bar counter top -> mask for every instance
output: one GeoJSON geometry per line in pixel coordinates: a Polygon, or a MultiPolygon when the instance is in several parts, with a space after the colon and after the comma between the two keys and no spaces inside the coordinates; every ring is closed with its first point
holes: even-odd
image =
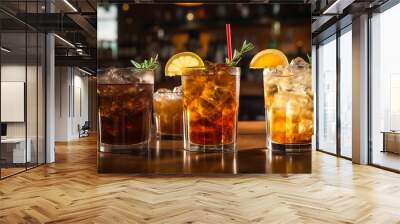
{"type": "Polygon", "coordinates": [[[265,123],[258,121],[246,122],[238,122],[238,139],[236,152],[215,152],[209,153],[184,151],[182,140],[162,140],[152,139],[149,150],[144,153],[140,153],[122,154],[98,152],[98,172],[103,173],[125,173],[151,175],[167,175],[171,174],[184,175],[205,175],[228,174],[239,174],[252,173],[256,174],[279,173],[283,174],[294,173],[311,173],[311,152],[286,153],[277,151],[268,150],[266,146],[265,123]]]}

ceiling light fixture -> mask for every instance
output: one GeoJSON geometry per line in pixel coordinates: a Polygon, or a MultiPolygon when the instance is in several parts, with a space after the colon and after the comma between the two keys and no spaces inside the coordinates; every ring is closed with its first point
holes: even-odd
{"type": "Polygon", "coordinates": [[[326,15],[327,14],[339,14],[343,13],[343,9],[344,9],[350,5],[355,1],[353,0],[337,0],[326,9],[324,11],[322,14],[326,15]]]}
{"type": "Polygon", "coordinates": [[[78,12],[78,10],[67,0],[63,0],[65,4],[67,4],[74,12],[78,12]]]}
{"type": "Polygon", "coordinates": [[[76,46],[70,42],[60,36],[56,34],[53,35],[63,42],[73,48],[77,47],[76,46]]]}
{"type": "Polygon", "coordinates": [[[6,48],[2,47],[0,48],[2,52],[3,51],[7,53],[10,53],[12,51],[6,48]]]}
{"type": "Polygon", "coordinates": [[[337,5],[339,4],[340,0],[337,0],[325,10],[324,11],[322,14],[330,14],[333,9],[336,9],[337,5]]]}
{"type": "Polygon", "coordinates": [[[78,67],[78,71],[79,70],[84,73],[88,75],[93,75],[91,73],[83,69],[78,67]]]}

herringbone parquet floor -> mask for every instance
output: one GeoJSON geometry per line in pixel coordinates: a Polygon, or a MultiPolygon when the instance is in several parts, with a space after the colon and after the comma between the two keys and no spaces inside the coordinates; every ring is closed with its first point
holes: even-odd
{"type": "Polygon", "coordinates": [[[57,145],[57,163],[43,166],[19,175],[0,181],[0,223],[172,223],[373,223],[400,223],[400,175],[367,166],[352,165],[350,161],[336,158],[316,151],[313,155],[313,175],[245,175],[234,177],[143,177],[124,175],[96,174],[96,145],[93,137],[85,140],[57,145]]]}

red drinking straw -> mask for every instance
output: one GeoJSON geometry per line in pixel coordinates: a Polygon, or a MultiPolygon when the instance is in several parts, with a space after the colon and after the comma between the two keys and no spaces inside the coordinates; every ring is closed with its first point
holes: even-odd
{"type": "Polygon", "coordinates": [[[227,43],[228,59],[230,63],[232,60],[232,52],[231,37],[231,31],[230,24],[226,24],[226,31],[227,43]]]}

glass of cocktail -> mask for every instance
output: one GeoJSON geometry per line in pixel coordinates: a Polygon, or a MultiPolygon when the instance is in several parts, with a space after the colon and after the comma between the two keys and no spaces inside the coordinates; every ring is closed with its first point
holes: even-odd
{"type": "MultiPolygon", "coordinates": [[[[229,56],[224,64],[204,63],[200,57],[194,53],[190,52],[183,52],[172,56],[168,61],[165,68],[165,74],[168,76],[181,76],[183,99],[183,119],[184,141],[184,149],[191,151],[231,151],[235,149],[237,137],[237,125],[239,102],[240,78],[240,68],[236,66],[244,54],[253,49],[253,45],[245,40],[240,50],[235,50],[233,55],[228,53],[229,56]]],[[[228,48],[231,49],[230,44],[228,48]]]]}
{"type": "Polygon", "coordinates": [[[224,64],[215,65],[209,64],[204,67],[196,68],[187,68],[182,76],[184,119],[184,135],[185,149],[192,151],[229,151],[235,149],[237,132],[237,122],[239,102],[240,76],[240,68],[236,67],[230,67],[224,64]]]}
{"type": "Polygon", "coordinates": [[[154,94],[153,104],[154,112],[154,117],[156,132],[156,136],[161,139],[178,139],[182,138],[182,129],[183,124],[182,117],[183,117],[182,92],[181,87],[176,87],[172,90],[166,89],[158,89],[154,94]]]}
{"type": "MultiPolygon", "coordinates": [[[[286,151],[298,151],[311,149],[311,144],[313,133],[313,96],[311,80],[311,69],[309,65],[305,63],[300,65],[292,62],[288,67],[280,69],[264,69],[263,75],[264,83],[264,92],[267,123],[269,134],[269,144],[272,149],[283,149],[286,151]]],[[[297,58],[294,62],[304,62],[303,59],[297,58]]]]}
{"type": "Polygon", "coordinates": [[[135,149],[147,149],[150,138],[152,111],[152,106],[154,79],[154,71],[134,68],[112,68],[104,71],[98,75],[98,83],[97,87],[98,101],[99,131],[99,149],[103,152],[116,152],[135,149]]]}
{"type": "MultiPolygon", "coordinates": [[[[295,58],[289,65],[286,58],[282,53],[270,51],[269,54],[277,54],[280,56],[267,56],[266,65],[263,65],[264,94],[267,134],[267,143],[269,148],[273,150],[280,150],[289,152],[298,151],[309,151],[311,148],[311,144],[313,133],[313,110],[314,102],[313,98],[311,68],[302,58],[295,58]],[[272,63],[279,64],[278,66],[268,66],[272,63]],[[280,62],[276,58],[285,58],[280,62]]],[[[256,60],[253,59],[253,68],[256,60]]]]}

